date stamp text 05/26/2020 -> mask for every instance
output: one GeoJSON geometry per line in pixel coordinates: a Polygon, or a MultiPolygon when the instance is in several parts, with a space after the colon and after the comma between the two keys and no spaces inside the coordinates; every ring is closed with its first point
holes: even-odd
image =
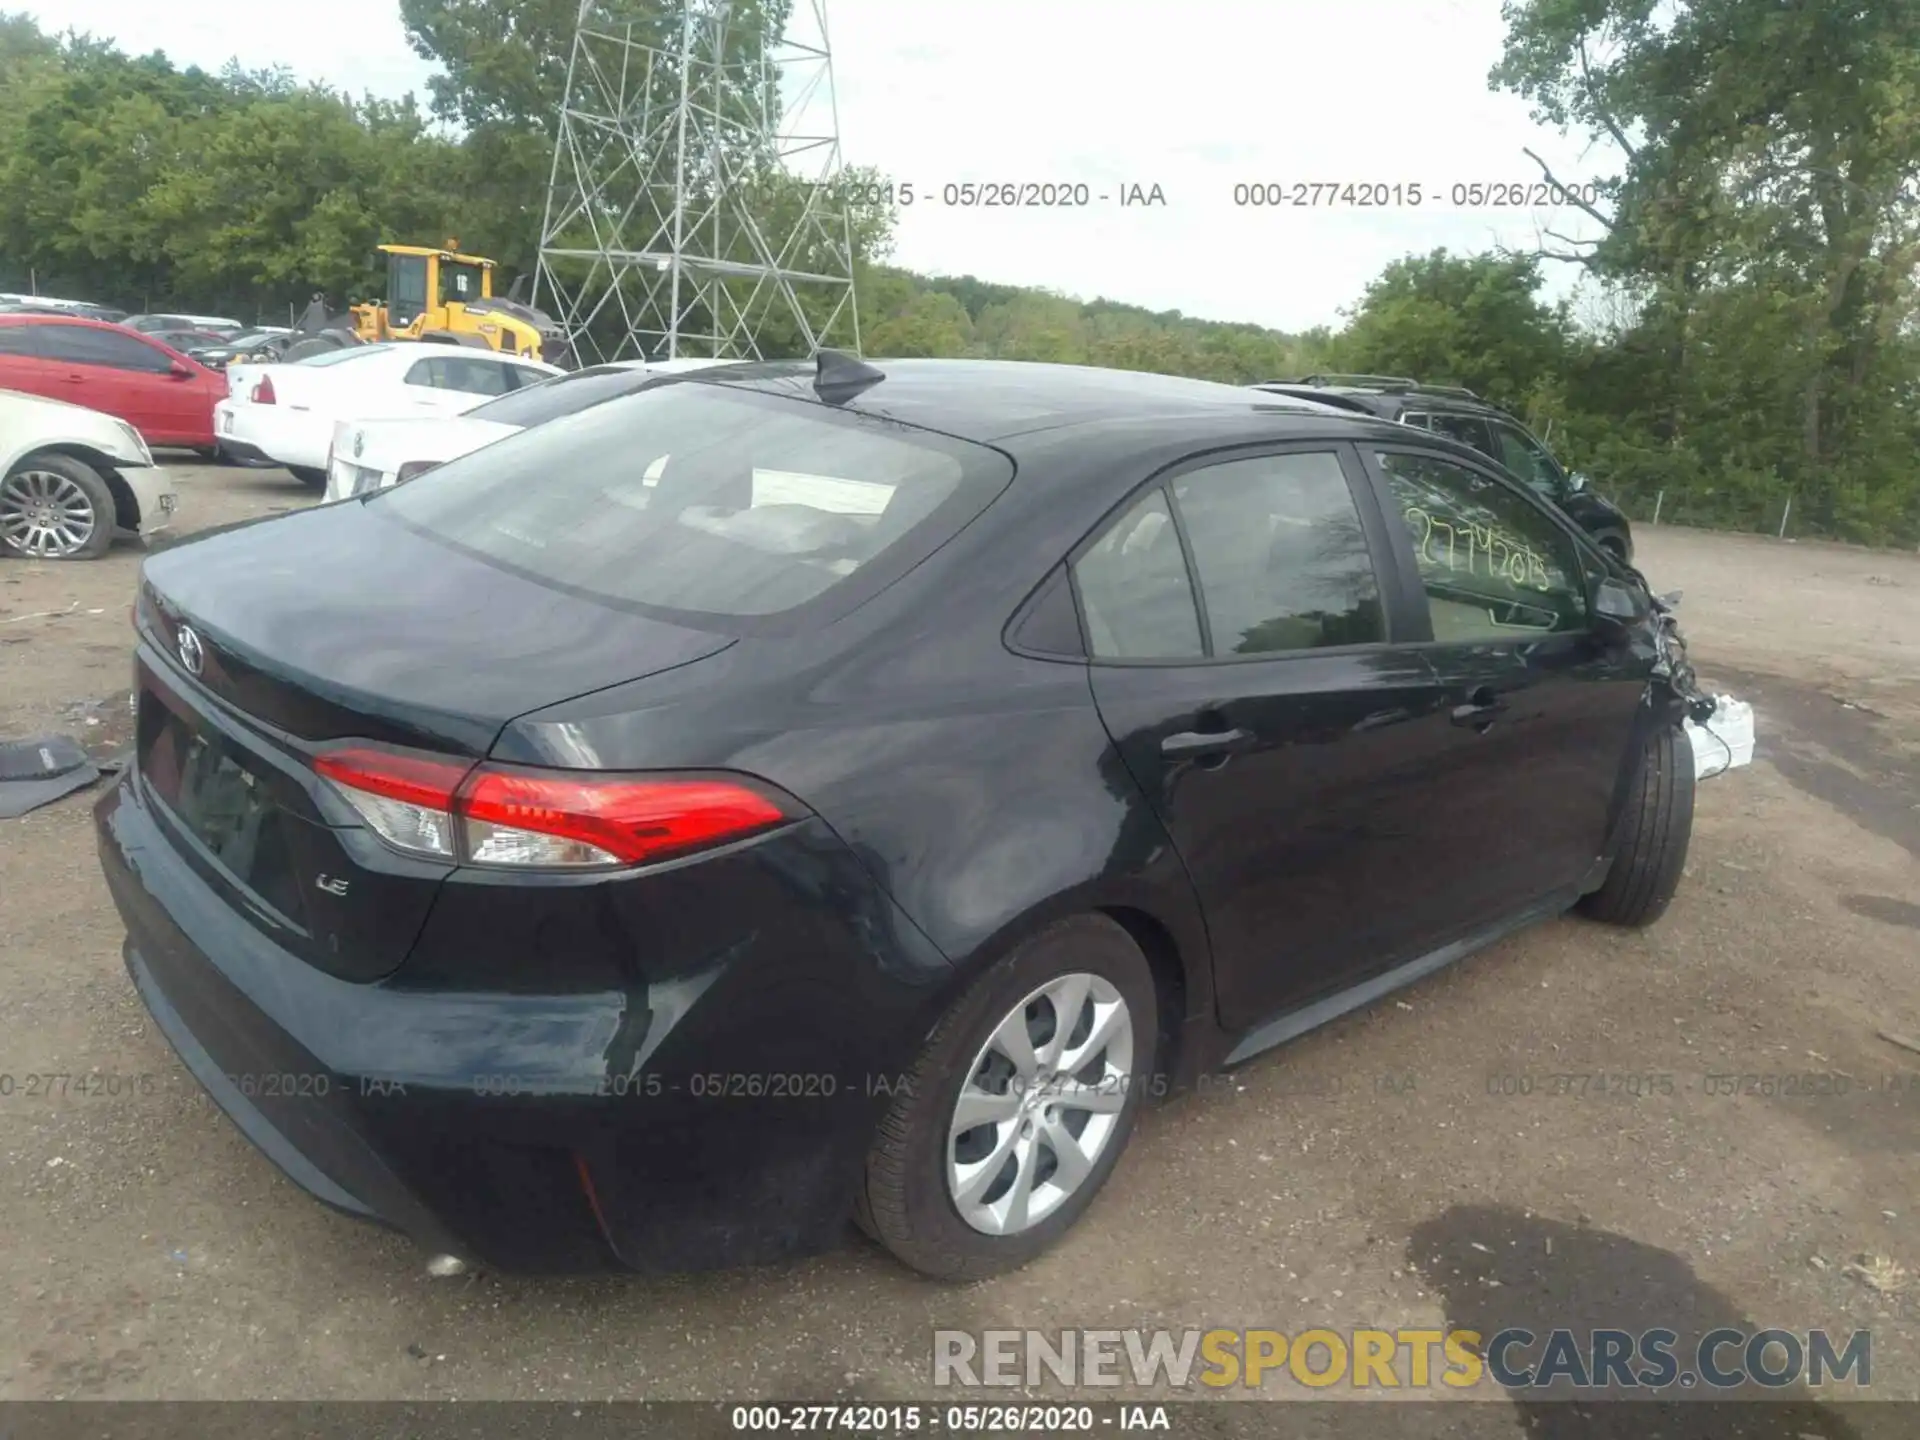
{"type": "MultiPolygon", "coordinates": [[[[1440,183],[1394,180],[1273,180],[1235,181],[1226,193],[1235,208],[1280,210],[1381,209],[1471,209],[1516,210],[1573,205],[1587,209],[1607,197],[1598,182],[1471,180],[1440,183]]],[[[1181,197],[1182,189],[1151,181],[1087,181],[1063,180],[1026,180],[952,181],[929,185],[915,182],[841,181],[830,187],[843,203],[950,209],[994,210],[1114,208],[1167,208],[1181,197]]],[[[1208,186],[1216,198],[1220,187],[1208,186]]]]}

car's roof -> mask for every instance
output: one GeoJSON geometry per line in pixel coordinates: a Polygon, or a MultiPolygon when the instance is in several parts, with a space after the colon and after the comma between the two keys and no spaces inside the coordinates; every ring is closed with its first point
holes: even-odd
{"type": "Polygon", "coordinates": [[[1358,405],[1379,412],[1411,409],[1421,411],[1508,415],[1501,407],[1487,400],[1420,389],[1387,389],[1364,386],[1275,381],[1258,383],[1250,388],[1273,394],[1301,398],[1324,395],[1334,397],[1333,403],[1350,402],[1347,408],[1358,405]]]}
{"type": "Polygon", "coordinates": [[[15,324],[55,323],[125,331],[129,328],[121,323],[105,321],[77,313],[52,313],[38,311],[30,313],[10,313],[0,312],[0,322],[15,324]]]}
{"type": "MultiPolygon", "coordinates": [[[[1351,412],[1303,398],[1262,394],[1244,386],[1152,373],[1036,362],[959,359],[880,359],[862,361],[884,377],[842,403],[843,408],[980,441],[995,441],[1039,431],[1116,419],[1203,417],[1281,413],[1349,416],[1351,412]]],[[[739,366],[695,383],[721,383],[814,400],[816,367],[813,361],[772,361],[739,366]]]]}
{"type": "Polygon", "coordinates": [[[634,359],[609,362],[603,366],[591,367],[598,369],[641,370],[653,373],[671,374],[727,366],[756,363],[734,359],[692,357],[682,357],[672,359],[650,360],[634,359]]]}

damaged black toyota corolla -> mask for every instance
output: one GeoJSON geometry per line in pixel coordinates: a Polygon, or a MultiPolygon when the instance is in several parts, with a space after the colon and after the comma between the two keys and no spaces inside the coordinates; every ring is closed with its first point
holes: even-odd
{"type": "Polygon", "coordinates": [[[244,1132],[307,1191],[343,1211],[397,1225],[437,1252],[509,1269],[688,1268],[767,1260],[835,1244],[852,1218],[908,1264],[941,1277],[983,1276],[1028,1261],[1078,1219],[1117,1163],[1140,1105],[1168,1086],[1254,1054],[1569,906],[1626,925],[1655,920],[1676,888],[1690,835],[1694,772],[1679,720],[1697,699],[1670,616],[1633,572],[1470,448],[1406,427],[1208,383],[1067,367],[950,361],[862,362],[831,356],[675,377],[499,442],[389,492],[215,533],[147,559],[137,612],[138,758],[97,809],[100,844],[139,994],[188,1067],[244,1132]]]}

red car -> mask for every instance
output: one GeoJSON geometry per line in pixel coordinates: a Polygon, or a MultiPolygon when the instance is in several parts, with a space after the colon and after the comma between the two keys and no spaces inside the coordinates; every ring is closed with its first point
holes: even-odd
{"type": "Polygon", "coordinates": [[[149,445],[213,449],[213,406],[227,394],[225,376],[146,336],[118,325],[81,318],[40,314],[0,314],[0,387],[72,403],[124,419],[138,429],[149,445]]]}

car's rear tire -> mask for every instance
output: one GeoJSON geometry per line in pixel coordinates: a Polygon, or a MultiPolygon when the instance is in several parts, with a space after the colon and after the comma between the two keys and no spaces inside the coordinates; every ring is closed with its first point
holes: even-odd
{"type": "Polygon", "coordinates": [[[118,512],[105,478],[91,466],[69,455],[43,452],[24,457],[0,482],[0,552],[32,559],[87,560],[105,554],[112,543],[118,512]]]}
{"type": "Polygon", "coordinates": [[[1592,919],[1633,928],[1649,925],[1661,918],[1677,890],[1689,849],[1695,802],[1696,774],[1692,748],[1681,728],[1674,726],[1660,730],[1644,748],[1622,820],[1620,845],[1604,885],[1581,900],[1579,908],[1592,919]]]}
{"type": "Polygon", "coordinates": [[[1623,564],[1631,564],[1631,548],[1626,538],[1616,533],[1608,533],[1598,537],[1598,544],[1613,558],[1623,564]]]}
{"type": "Polygon", "coordinates": [[[324,490],[327,482],[327,472],[323,469],[316,469],[305,467],[287,466],[289,473],[298,481],[308,488],[314,490],[324,490]]]}
{"type": "Polygon", "coordinates": [[[1090,1205],[1118,1162],[1154,1071],[1159,1030],[1155,983],[1145,955],[1121,926],[1102,916],[1084,914],[1055,923],[991,968],[946,1013],[877,1133],[857,1207],[859,1224],[908,1266],[939,1279],[975,1280],[1011,1271],[1031,1261],[1058,1240],[1090,1205]],[[1030,1064],[1023,1072],[1011,1057],[1024,1035],[1030,1064]],[[968,1114],[983,1117],[972,1127],[960,1121],[963,1092],[968,1114]],[[1046,1062],[1080,1062],[1070,1075],[1046,1062]]]}

